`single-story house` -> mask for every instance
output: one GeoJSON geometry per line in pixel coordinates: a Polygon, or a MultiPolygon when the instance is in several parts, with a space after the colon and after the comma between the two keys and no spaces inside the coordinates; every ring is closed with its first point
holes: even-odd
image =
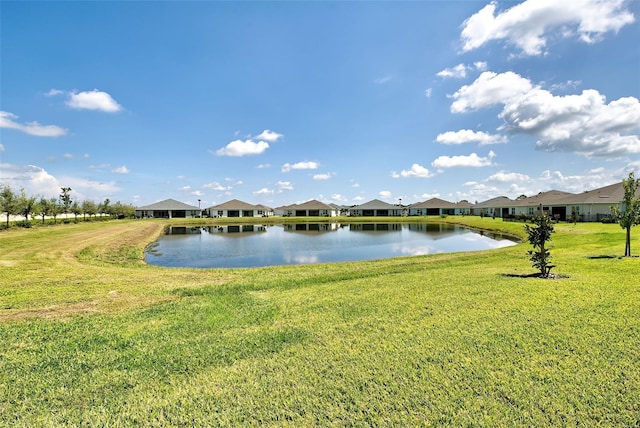
{"type": "Polygon", "coordinates": [[[297,217],[334,217],[338,215],[338,210],[332,206],[316,200],[312,200],[299,204],[295,204],[279,208],[275,211],[282,212],[282,216],[297,217]]]}
{"type": "Polygon", "coordinates": [[[197,218],[201,216],[201,210],[199,207],[190,205],[173,199],[168,199],[146,206],[137,207],[134,215],[138,218],[197,218]]]}
{"type": "Polygon", "coordinates": [[[349,216],[359,217],[366,216],[370,217],[383,216],[403,216],[403,208],[399,205],[395,205],[376,199],[370,201],[350,208],[348,212],[349,216]]]}
{"type": "Polygon", "coordinates": [[[437,198],[433,198],[423,202],[413,204],[408,207],[409,216],[454,215],[466,215],[471,213],[471,204],[465,201],[463,201],[456,203],[451,202],[437,198]]]}
{"type": "Polygon", "coordinates": [[[263,205],[254,205],[235,199],[223,203],[206,208],[204,212],[206,216],[215,218],[222,217],[267,217],[273,215],[273,210],[270,208],[263,205]]]}
{"type": "Polygon", "coordinates": [[[472,205],[471,212],[472,215],[483,216],[491,216],[498,217],[507,216],[514,201],[509,198],[505,196],[500,196],[472,205]]]}

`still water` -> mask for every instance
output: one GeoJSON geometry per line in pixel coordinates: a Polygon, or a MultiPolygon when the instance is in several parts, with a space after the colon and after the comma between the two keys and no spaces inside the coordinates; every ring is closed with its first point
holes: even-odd
{"type": "Polygon", "coordinates": [[[436,224],[349,224],[327,223],[307,224],[218,226],[177,227],[171,225],[159,239],[147,248],[145,258],[147,263],[160,266],[209,268],[226,267],[251,267],[367,260],[404,256],[489,249],[515,245],[514,241],[503,235],[491,235],[452,225],[436,224]]]}

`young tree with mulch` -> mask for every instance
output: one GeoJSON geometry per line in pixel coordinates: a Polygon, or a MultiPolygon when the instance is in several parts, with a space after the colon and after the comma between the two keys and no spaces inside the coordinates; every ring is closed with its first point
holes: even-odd
{"type": "Polygon", "coordinates": [[[540,277],[547,278],[552,267],[554,267],[550,264],[551,256],[546,244],[547,242],[551,241],[551,235],[554,231],[553,223],[551,218],[541,210],[541,214],[537,216],[532,220],[535,225],[524,225],[525,229],[528,235],[528,241],[533,246],[533,250],[529,250],[527,253],[530,257],[533,267],[539,269],[540,273],[540,277]]]}

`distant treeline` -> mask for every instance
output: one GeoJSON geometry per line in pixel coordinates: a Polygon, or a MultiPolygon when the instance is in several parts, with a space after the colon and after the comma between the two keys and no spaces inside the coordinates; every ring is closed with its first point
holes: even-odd
{"type": "Polygon", "coordinates": [[[85,221],[101,218],[130,218],[135,216],[135,207],[128,204],[122,204],[120,201],[113,203],[107,198],[99,204],[89,200],[80,201],[71,199],[71,187],[62,187],[59,197],[47,198],[43,196],[28,195],[23,188],[17,193],[8,186],[0,184],[0,213],[6,214],[6,223],[0,228],[9,228],[11,224],[9,219],[13,216],[22,216],[25,220],[14,222],[17,226],[31,227],[34,220],[40,220],[43,224],[51,219],[55,225],[60,217],[65,217],[61,220],[66,223],[73,221],[78,222],[80,218],[85,221]],[[69,219],[69,214],[74,215],[73,219],[69,219]]]}

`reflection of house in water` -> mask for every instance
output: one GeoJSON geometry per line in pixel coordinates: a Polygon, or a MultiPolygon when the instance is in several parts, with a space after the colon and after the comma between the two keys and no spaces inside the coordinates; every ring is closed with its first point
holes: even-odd
{"type": "Polygon", "coordinates": [[[375,223],[356,223],[354,224],[349,224],[349,230],[354,232],[361,231],[402,231],[402,224],[397,224],[375,223]]]}
{"type": "Polygon", "coordinates": [[[226,234],[240,233],[263,232],[267,231],[267,225],[256,225],[248,224],[246,225],[231,225],[209,226],[205,227],[208,233],[213,234],[226,234]]]}
{"type": "Polygon", "coordinates": [[[298,224],[284,224],[282,229],[286,232],[303,232],[307,231],[318,232],[326,232],[337,231],[342,226],[338,223],[300,223],[298,224]]]}
{"type": "Polygon", "coordinates": [[[165,235],[184,235],[201,234],[203,228],[198,226],[192,227],[194,226],[167,226],[165,230],[165,235]]]}

